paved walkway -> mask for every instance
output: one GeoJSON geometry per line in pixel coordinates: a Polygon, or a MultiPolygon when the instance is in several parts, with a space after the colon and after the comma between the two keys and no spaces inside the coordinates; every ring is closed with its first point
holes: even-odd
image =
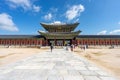
{"type": "Polygon", "coordinates": [[[93,65],[88,62],[84,59],[77,55],[70,52],[66,51],[63,49],[54,49],[52,53],[50,51],[46,51],[44,52],[20,61],[6,66],[7,67],[0,67],[0,80],[116,80],[107,74],[107,73],[93,65]]]}

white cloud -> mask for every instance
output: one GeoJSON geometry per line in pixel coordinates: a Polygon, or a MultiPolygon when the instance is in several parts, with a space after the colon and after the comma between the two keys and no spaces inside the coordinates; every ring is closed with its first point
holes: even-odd
{"type": "Polygon", "coordinates": [[[65,24],[60,21],[55,21],[52,23],[50,24],[65,24]]]}
{"type": "Polygon", "coordinates": [[[111,34],[120,34],[120,29],[116,30],[114,30],[109,33],[111,34]]]}
{"type": "Polygon", "coordinates": [[[40,6],[33,5],[33,8],[34,12],[39,12],[40,10],[40,6]]]}
{"type": "Polygon", "coordinates": [[[80,16],[81,12],[84,12],[85,9],[83,5],[79,4],[80,5],[75,5],[71,7],[69,7],[71,8],[67,10],[65,16],[66,14],[66,18],[69,20],[71,20],[75,18],[80,16]]]}
{"type": "Polygon", "coordinates": [[[105,30],[102,31],[96,34],[99,35],[104,35],[108,32],[105,30]]]}
{"type": "Polygon", "coordinates": [[[31,8],[31,4],[30,0],[6,0],[10,2],[10,4],[11,4],[17,7],[21,7],[25,9],[27,8],[31,8]]]}
{"type": "Polygon", "coordinates": [[[63,22],[59,21],[54,21],[55,24],[61,24],[63,22]]]}
{"type": "Polygon", "coordinates": [[[0,29],[4,30],[13,31],[18,31],[18,29],[12,20],[12,17],[9,15],[5,13],[1,13],[3,14],[0,14],[0,29]]]}
{"type": "Polygon", "coordinates": [[[52,16],[52,15],[53,14],[49,13],[43,17],[47,20],[51,20],[52,16]]]}
{"type": "Polygon", "coordinates": [[[40,6],[38,6],[34,5],[32,1],[30,0],[6,0],[10,3],[8,3],[10,7],[15,8],[20,7],[24,9],[25,10],[34,10],[34,12],[39,12],[40,10],[40,6]]]}

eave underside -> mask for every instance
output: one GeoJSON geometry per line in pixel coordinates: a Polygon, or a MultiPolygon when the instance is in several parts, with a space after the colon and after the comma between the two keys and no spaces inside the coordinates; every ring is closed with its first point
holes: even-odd
{"type": "Polygon", "coordinates": [[[46,37],[48,39],[72,39],[77,36],[79,35],[77,34],[40,34],[46,37]]]}
{"type": "Polygon", "coordinates": [[[64,32],[61,33],[55,32],[54,33],[44,32],[38,31],[40,34],[44,36],[48,39],[72,39],[77,36],[78,36],[81,31],[79,29],[79,31],[67,33],[69,32],[66,33],[64,32]]]}

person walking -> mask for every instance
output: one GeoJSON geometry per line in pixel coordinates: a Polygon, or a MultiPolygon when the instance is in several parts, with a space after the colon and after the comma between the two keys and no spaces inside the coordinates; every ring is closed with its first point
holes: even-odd
{"type": "Polygon", "coordinates": [[[53,46],[52,43],[50,43],[50,48],[52,53],[53,46]]]}
{"type": "Polygon", "coordinates": [[[73,51],[74,45],[73,44],[69,47],[71,47],[71,51],[73,51]]]}

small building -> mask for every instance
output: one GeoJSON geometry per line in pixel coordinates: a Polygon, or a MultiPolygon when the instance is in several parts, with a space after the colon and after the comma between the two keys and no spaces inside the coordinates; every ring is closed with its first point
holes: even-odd
{"type": "Polygon", "coordinates": [[[50,23],[52,24],[44,23],[40,23],[45,30],[46,31],[41,31],[39,30],[40,35],[0,35],[0,45],[4,46],[8,45],[19,46],[40,46],[38,45],[45,46],[49,46],[51,42],[54,46],[62,46],[74,44],[75,45],[95,45],[93,46],[100,45],[120,45],[120,35],[80,35],[81,30],[75,31],[74,32],[75,28],[80,24],[78,23],[67,24],[65,23],[50,23]]]}

